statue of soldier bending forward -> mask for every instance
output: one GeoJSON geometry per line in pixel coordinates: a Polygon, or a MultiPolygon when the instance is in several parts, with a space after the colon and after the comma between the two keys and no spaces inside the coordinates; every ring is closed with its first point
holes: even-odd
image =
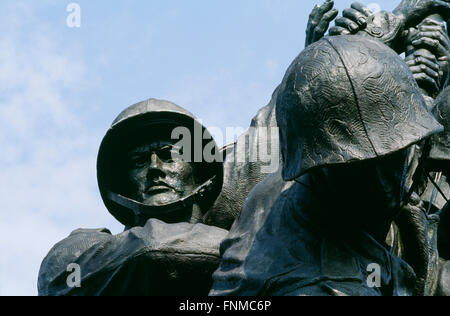
{"type": "Polygon", "coordinates": [[[359,36],[337,36],[325,38],[310,46],[298,56],[288,70],[282,83],[277,101],[277,121],[280,128],[280,139],[283,162],[282,178],[287,184],[281,185],[277,175],[269,176],[252,191],[240,216],[221,246],[223,257],[220,267],[215,273],[211,295],[240,295],[287,296],[310,295],[393,296],[414,295],[416,273],[406,262],[395,256],[385,242],[392,222],[410,198],[405,184],[411,147],[441,131],[442,127],[428,110],[420,91],[408,67],[395,52],[379,41],[359,36]]]}

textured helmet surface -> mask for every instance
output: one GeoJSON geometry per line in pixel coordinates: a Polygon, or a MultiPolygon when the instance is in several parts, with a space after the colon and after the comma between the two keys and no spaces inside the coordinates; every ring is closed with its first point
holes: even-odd
{"type": "MultiPolygon", "coordinates": [[[[219,151],[216,142],[211,138],[206,140],[203,136],[210,136],[207,130],[191,113],[179,106],[168,101],[154,99],[150,99],[131,106],[124,110],[114,121],[103,139],[99,151],[97,161],[97,179],[101,195],[106,207],[113,216],[123,224],[127,226],[133,225],[135,216],[132,210],[126,208],[112,201],[108,196],[108,192],[120,193],[118,188],[122,185],[118,176],[119,172],[123,166],[118,156],[134,142],[136,137],[147,137],[157,133],[162,130],[170,130],[176,127],[187,127],[194,134],[197,125],[201,133],[200,140],[202,143],[202,148],[208,143],[213,142],[214,149],[219,151]]],[[[223,181],[223,166],[221,161],[207,162],[203,161],[195,164],[198,166],[201,164],[201,172],[195,173],[204,181],[214,178],[209,196],[205,197],[205,207],[210,206],[214,202],[221,190],[223,181]]]]}
{"type": "Polygon", "coordinates": [[[443,125],[445,129],[444,132],[432,136],[431,141],[431,147],[430,158],[437,161],[450,161],[450,85],[440,94],[436,100],[435,106],[433,110],[433,113],[438,121],[443,125]]]}
{"type": "Polygon", "coordinates": [[[378,40],[360,36],[337,36],[327,37],[308,47],[295,59],[285,75],[277,102],[277,119],[280,130],[280,141],[283,160],[283,179],[292,180],[304,174],[313,168],[366,160],[381,157],[403,149],[433,134],[442,131],[442,127],[429,111],[409,68],[397,54],[378,40]]]}

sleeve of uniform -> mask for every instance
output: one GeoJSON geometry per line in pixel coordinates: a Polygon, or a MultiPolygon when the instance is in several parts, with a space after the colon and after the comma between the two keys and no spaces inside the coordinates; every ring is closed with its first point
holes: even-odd
{"type": "Polygon", "coordinates": [[[44,259],[41,265],[38,278],[38,292],[39,296],[59,296],[67,292],[68,289],[66,279],[62,280],[70,264],[75,263],[83,253],[98,244],[102,244],[113,238],[109,230],[105,229],[94,229],[90,230],[86,229],[80,229],[73,232],[65,239],[55,245],[44,259]]]}
{"type": "MultiPolygon", "coordinates": [[[[212,282],[211,275],[220,262],[219,249],[220,242],[227,235],[226,231],[215,227],[199,224],[195,225],[187,224],[168,224],[153,219],[148,221],[144,227],[137,227],[115,236],[104,238],[97,236],[99,241],[74,255],[73,250],[64,251],[65,256],[50,278],[40,278],[41,287],[51,289],[41,294],[52,295],[203,295],[207,294],[212,282]],[[74,262],[81,267],[81,287],[68,288],[66,280],[70,272],[65,271],[65,266],[74,258],[74,262]]],[[[59,248],[65,248],[69,244],[80,244],[87,234],[81,234],[76,239],[61,241],[59,248]]],[[[46,258],[47,262],[44,269],[52,268],[50,260],[46,258]]],[[[55,257],[55,252],[53,248],[48,257],[55,257]]]]}

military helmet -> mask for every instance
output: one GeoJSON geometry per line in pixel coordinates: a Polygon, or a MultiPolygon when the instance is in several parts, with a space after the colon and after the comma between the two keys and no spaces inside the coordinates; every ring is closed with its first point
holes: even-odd
{"type": "Polygon", "coordinates": [[[283,178],[290,181],[295,179],[314,168],[360,161],[382,157],[405,148],[435,133],[442,131],[442,127],[427,109],[423,98],[410,70],[401,58],[392,50],[378,40],[360,36],[349,36],[326,37],[305,49],[294,61],[287,71],[283,81],[277,101],[277,119],[280,130],[280,139],[283,162],[283,178]]]}
{"type": "Polygon", "coordinates": [[[154,99],[150,99],[131,106],[124,110],[114,121],[104,137],[99,150],[97,161],[97,179],[101,195],[106,207],[115,218],[126,226],[136,226],[136,218],[156,218],[164,220],[170,215],[182,211],[198,202],[204,212],[213,204],[221,190],[223,181],[223,164],[219,159],[208,163],[201,156],[201,161],[192,159],[195,168],[200,168],[201,172],[196,172],[202,184],[189,195],[174,203],[160,206],[149,206],[136,201],[126,196],[123,191],[123,178],[119,175],[124,169],[122,155],[139,138],[156,135],[162,131],[170,132],[177,127],[183,127],[188,128],[193,138],[197,127],[201,134],[194,136],[200,139],[192,140],[201,142],[201,150],[207,144],[213,144],[212,152],[219,152],[217,145],[205,127],[188,111],[171,102],[154,99]]]}
{"type": "Polygon", "coordinates": [[[438,121],[443,125],[445,129],[444,132],[438,134],[431,137],[431,150],[429,156],[432,162],[433,168],[437,168],[437,171],[442,171],[443,164],[449,165],[450,161],[450,86],[444,89],[438,97],[435,102],[435,106],[433,110],[433,113],[438,121]]]}

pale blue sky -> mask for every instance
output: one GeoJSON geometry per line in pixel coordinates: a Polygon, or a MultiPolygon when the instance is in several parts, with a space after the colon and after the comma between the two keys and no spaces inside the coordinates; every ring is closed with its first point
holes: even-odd
{"type": "MultiPolygon", "coordinates": [[[[247,127],[259,108],[267,104],[274,89],[280,82],[289,64],[303,48],[307,18],[316,1],[284,0],[125,0],[120,1],[92,0],[67,1],[63,0],[2,0],[0,6],[0,166],[0,295],[36,295],[37,276],[40,263],[52,246],[77,228],[109,227],[116,234],[123,229],[104,208],[98,192],[95,169],[97,151],[102,137],[115,117],[127,106],[151,97],[170,100],[186,108],[202,119],[205,125],[217,127],[247,127]],[[78,3],[82,9],[81,28],[68,28],[66,6],[72,2],[78,3]]],[[[392,10],[397,2],[384,0],[376,2],[385,10],[392,10]]],[[[335,5],[341,10],[350,5],[352,0],[338,0],[335,5]]],[[[375,1],[360,1],[367,4],[375,1]]]]}

